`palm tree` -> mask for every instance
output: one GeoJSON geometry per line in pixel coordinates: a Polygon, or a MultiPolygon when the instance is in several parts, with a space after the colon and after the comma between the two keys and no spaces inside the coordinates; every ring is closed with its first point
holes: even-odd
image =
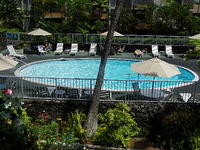
{"type": "Polygon", "coordinates": [[[114,31],[117,25],[118,20],[123,6],[123,1],[125,0],[117,0],[115,10],[111,18],[111,22],[108,34],[106,40],[104,50],[101,59],[99,70],[98,74],[94,91],[91,104],[89,111],[87,120],[86,122],[87,136],[89,136],[93,135],[97,128],[97,117],[99,105],[100,99],[100,95],[101,89],[103,82],[105,70],[106,65],[108,56],[110,49],[113,37],[114,31]]]}

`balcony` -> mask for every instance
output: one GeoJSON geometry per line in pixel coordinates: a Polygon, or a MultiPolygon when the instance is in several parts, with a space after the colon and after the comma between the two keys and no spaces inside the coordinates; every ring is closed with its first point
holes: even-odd
{"type": "Polygon", "coordinates": [[[63,12],[44,12],[44,18],[65,18],[65,13],[63,12]]]}

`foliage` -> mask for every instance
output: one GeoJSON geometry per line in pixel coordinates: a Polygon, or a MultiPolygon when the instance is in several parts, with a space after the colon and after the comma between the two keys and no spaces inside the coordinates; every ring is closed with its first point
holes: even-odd
{"type": "Polygon", "coordinates": [[[153,34],[157,34],[176,35],[184,35],[193,34],[200,29],[198,23],[196,22],[199,22],[199,17],[192,16],[191,12],[190,11],[191,7],[188,5],[182,4],[180,5],[179,3],[175,2],[171,2],[167,5],[161,6],[150,6],[150,7],[146,9],[146,11],[145,15],[149,24],[151,25],[153,34]],[[148,15],[151,14],[153,15],[148,15]]]}
{"type": "Polygon", "coordinates": [[[55,22],[42,20],[38,22],[38,24],[42,29],[46,29],[45,30],[50,32],[51,33],[63,33],[63,24],[55,22]]]}
{"type": "Polygon", "coordinates": [[[1,0],[0,3],[0,20],[2,23],[3,24],[9,27],[16,27],[20,28],[23,21],[24,15],[22,11],[18,8],[18,3],[22,2],[19,0],[1,0]]]}
{"type": "Polygon", "coordinates": [[[198,139],[200,134],[199,133],[199,117],[197,117],[200,113],[190,108],[181,107],[183,108],[179,108],[173,109],[174,108],[169,108],[161,114],[154,119],[151,124],[152,126],[149,131],[149,139],[152,139],[157,145],[167,149],[174,150],[183,150],[187,149],[188,150],[192,150],[198,147],[198,144],[195,143],[200,139],[198,139]]]}
{"type": "Polygon", "coordinates": [[[9,28],[4,26],[0,26],[0,30],[2,31],[11,32],[18,32],[21,31],[17,28],[9,28]]]}
{"type": "Polygon", "coordinates": [[[97,33],[106,31],[107,23],[106,21],[102,20],[96,20],[92,23],[91,28],[91,32],[93,33],[97,33]]]}
{"type": "Polygon", "coordinates": [[[89,23],[89,17],[92,9],[92,5],[91,0],[76,0],[70,1],[72,0],[66,0],[66,2],[65,4],[67,5],[66,12],[66,18],[67,18],[64,23],[65,28],[65,32],[67,31],[69,33],[71,32],[75,32],[88,33],[91,27],[89,23]]]}
{"type": "Polygon", "coordinates": [[[191,50],[187,51],[185,58],[186,61],[190,59],[197,58],[199,58],[200,54],[200,39],[192,39],[194,40],[191,40],[190,39],[189,44],[191,44],[195,46],[194,50],[190,49],[191,50]]]}
{"type": "Polygon", "coordinates": [[[27,130],[26,125],[29,123],[30,119],[27,115],[24,109],[22,109],[21,104],[21,103],[18,99],[14,99],[10,97],[12,96],[6,95],[1,91],[0,92],[0,137],[0,141],[1,149],[15,149],[16,147],[19,149],[24,149],[28,147],[26,146],[30,146],[30,142],[29,144],[27,138],[26,140],[27,130]]]}
{"type": "Polygon", "coordinates": [[[99,126],[97,132],[95,136],[95,143],[107,146],[122,147],[127,147],[132,137],[138,135],[140,129],[137,127],[137,123],[135,121],[131,116],[129,113],[130,111],[130,107],[125,103],[118,103],[117,105],[116,103],[116,108],[112,109],[108,109],[106,113],[104,114],[100,114],[99,117],[99,126]]]}
{"type": "Polygon", "coordinates": [[[86,116],[86,115],[81,112],[79,112],[79,110],[74,111],[76,112],[71,113],[68,119],[68,128],[67,130],[73,133],[75,137],[79,138],[81,142],[82,141],[86,138],[85,137],[86,129],[84,127],[86,116]]]}
{"type": "Polygon", "coordinates": [[[137,19],[135,15],[133,15],[135,14],[130,12],[132,11],[125,9],[124,9],[121,14],[119,19],[118,26],[117,28],[119,32],[125,33],[129,34],[129,33],[134,31],[135,29],[135,24],[137,23],[137,19]]]}
{"type": "Polygon", "coordinates": [[[195,130],[193,135],[189,137],[189,148],[190,146],[192,150],[199,150],[200,148],[200,132],[198,128],[197,130],[195,130]]]}
{"type": "Polygon", "coordinates": [[[73,133],[64,131],[61,132],[59,129],[59,124],[54,121],[48,122],[47,122],[44,120],[39,120],[35,123],[33,123],[29,125],[29,139],[35,140],[34,141],[34,147],[37,149],[45,150],[64,149],[69,149],[73,147],[75,142],[77,141],[77,138],[73,136],[75,135],[73,133]]]}

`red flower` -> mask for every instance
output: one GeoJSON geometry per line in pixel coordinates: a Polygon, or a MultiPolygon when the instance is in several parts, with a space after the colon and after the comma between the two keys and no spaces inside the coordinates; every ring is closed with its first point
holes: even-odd
{"type": "Polygon", "coordinates": [[[3,92],[5,94],[11,95],[12,94],[12,90],[10,89],[4,89],[3,92]]]}

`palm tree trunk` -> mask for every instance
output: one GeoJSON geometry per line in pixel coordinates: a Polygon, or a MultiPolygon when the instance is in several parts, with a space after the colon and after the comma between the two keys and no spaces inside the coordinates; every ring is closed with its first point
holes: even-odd
{"type": "Polygon", "coordinates": [[[97,117],[99,106],[100,98],[100,94],[103,81],[104,77],[105,70],[106,64],[112,41],[114,32],[117,25],[118,20],[123,6],[123,1],[125,0],[117,0],[115,10],[111,18],[111,22],[107,37],[106,36],[106,40],[104,50],[101,59],[99,70],[98,74],[94,91],[91,104],[88,115],[87,122],[86,121],[87,136],[89,137],[94,134],[97,128],[97,117]]]}

